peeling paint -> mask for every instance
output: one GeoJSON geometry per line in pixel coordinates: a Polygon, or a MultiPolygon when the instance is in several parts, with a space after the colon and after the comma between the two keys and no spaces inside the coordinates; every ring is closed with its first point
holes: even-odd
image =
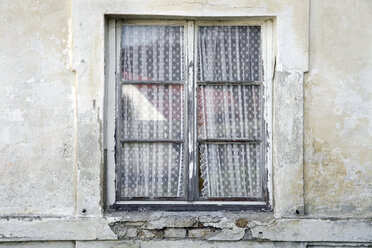
{"type": "Polygon", "coordinates": [[[372,93],[370,85],[372,76],[371,72],[372,64],[370,59],[372,55],[371,43],[367,41],[372,38],[370,27],[372,4],[368,1],[345,1],[342,6],[334,5],[332,1],[312,1],[312,13],[311,18],[313,27],[310,31],[311,51],[310,61],[311,69],[305,83],[305,185],[307,213],[313,216],[329,216],[358,217],[371,215],[372,195],[372,136],[370,131],[372,123],[372,93]],[[358,12],[357,17],[352,13],[358,12]],[[320,31],[323,35],[316,35],[320,31]]]}

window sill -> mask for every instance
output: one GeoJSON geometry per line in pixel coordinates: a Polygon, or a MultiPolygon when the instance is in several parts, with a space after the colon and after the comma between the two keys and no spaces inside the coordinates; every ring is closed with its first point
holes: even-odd
{"type": "Polygon", "coordinates": [[[191,211],[189,212],[198,211],[235,211],[252,211],[267,212],[272,211],[271,207],[264,202],[260,201],[248,202],[237,202],[227,201],[223,202],[219,201],[208,201],[210,202],[203,201],[195,202],[177,201],[155,202],[135,201],[130,202],[117,202],[107,208],[107,212],[126,211],[169,211],[176,212],[191,211]]]}

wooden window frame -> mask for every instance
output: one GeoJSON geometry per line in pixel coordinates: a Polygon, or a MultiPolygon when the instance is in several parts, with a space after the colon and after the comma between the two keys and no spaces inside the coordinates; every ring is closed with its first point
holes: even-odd
{"type": "MultiPolygon", "coordinates": [[[[230,210],[235,211],[248,210],[271,211],[273,206],[272,163],[272,124],[273,64],[273,34],[272,19],[220,20],[216,17],[213,21],[207,20],[200,20],[196,19],[190,20],[131,20],[109,19],[108,26],[106,50],[107,59],[105,71],[107,75],[105,97],[106,125],[105,134],[106,148],[105,157],[106,179],[106,205],[108,210],[123,210],[127,211],[134,210],[195,211],[207,211],[230,210]],[[184,163],[187,168],[186,179],[186,186],[187,190],[185,199],[175,200],[164,198],[153,200],[142,199],[138,200],[119,201],[115,198],[117,194],[116,177],[116,159],[118,155],[115,148],[121,141],[116,136],[117,129],[116,125],[121,94],[121,89],[119,80],[120,64],[120,28],[124,25],[184,25],[185,68],[186,76],[184,82],[175,83],[185,86],[185,120],[184,163]],[[263,123],[262,152],[263,178],[264,190],[263,199],[242,198],[236,199],[198,200],[199,193],[196,187],[198,178],[197,153],[198,146],[197,133],[197,121],[195,117],[197,110],[197,90],[198,84],[197,80],[196,47],[198,26],[214,26],[212,25],[224,26],[222,25],[261,26],[261,48],[263,63],[263,77],[261,82],[248,82],[244,84],[260,84],[262,91],[263,123]]],[[[163,82],[163,84],[176,84],[169,82],[163,82]]]]}

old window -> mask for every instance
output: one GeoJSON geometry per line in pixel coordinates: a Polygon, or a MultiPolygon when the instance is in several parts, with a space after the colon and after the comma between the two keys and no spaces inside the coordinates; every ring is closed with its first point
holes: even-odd
{"type": "Polygon", "coordinates": [[[109,205],[115,208],[130,209],[146,208],[177,209],[237,209],[257,207],[267,209],[269,205],[271,158],[270,134],[271,130],[271,97],[271,79],[265,74],[270,54],[269,25],[267,21],[111,21],[108,36],[107,134],[113,138],[107,154],[108,188],[109,205]]]}

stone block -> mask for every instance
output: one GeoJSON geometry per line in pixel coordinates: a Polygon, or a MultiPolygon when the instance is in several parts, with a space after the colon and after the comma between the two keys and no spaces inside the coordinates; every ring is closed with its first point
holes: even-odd
{"type": "Polygon", "coordinates": [[[196,228],[198,229],[193,229],[189,230],[188,235],[188,237],[193,238],[205,238],[209,236],[210,235],[216,231],[212,229],[203,228],[205,229],[201,228],[196,228]]]}
{"type": "Polygon", "coordinates": [[[137,229],[135,228],[128,228],[125,236],[127,238],[136,238],[137,236],[137,229]]]}
{"type": "Polygon", "coordinates": [[[186,237],[186,231],[185,229],[175,228],[169,228],[165,229],[164,233],[164,237],[167,238],[182,238],[186,237]]]}
{"type": "Polygon", "coordinates": [[[150,230],[142,229],[144,230],[139,230],[137,234],[137,237],[141,239],[160,239],[164,237],[164,232],[160,230],[150,230]]]}

